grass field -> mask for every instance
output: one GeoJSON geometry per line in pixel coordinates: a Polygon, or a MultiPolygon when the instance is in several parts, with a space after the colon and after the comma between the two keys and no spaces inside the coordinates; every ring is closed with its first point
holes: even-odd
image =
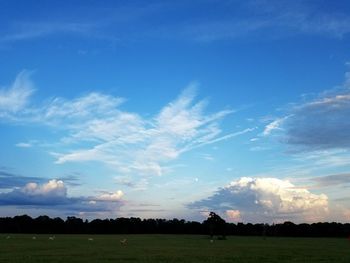
{"type": "Polygon", "coordinates": [[[36,235],[36,240],[32,239],[33,235],[8,235],[0,235],[0,262],[12,263],[55,262],[62,262],[66,263],[75,262],[93,263],[118,262],[249,262],[327,262],[350,263],[350,243],[348,239],[324,238],[266,238],[265,240],[261,237],[229,237],[224,241],[215,240],[212,244],[207,236],[172,235],[56,235],[55,240],[49,240],[49,235],[36,235]],[[127,238],[127,245],[122,245],[119,240],[127,238]],[[93,242],[87,239],[93,237],[93,242]]]}

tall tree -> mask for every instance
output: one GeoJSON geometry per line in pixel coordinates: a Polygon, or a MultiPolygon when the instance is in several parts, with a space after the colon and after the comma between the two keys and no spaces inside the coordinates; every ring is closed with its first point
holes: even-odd
{"type": "Polygon", "coordinates": [[[226,237],[226,223],[224,219],[223,219],[218,215],[214,212],[210,212],[208,218],[202,223],[205,225],[206,225],[209,231],[209,233],[212,239],[215,235],[221,236],[220,239],[225,239],[226,237]]]}

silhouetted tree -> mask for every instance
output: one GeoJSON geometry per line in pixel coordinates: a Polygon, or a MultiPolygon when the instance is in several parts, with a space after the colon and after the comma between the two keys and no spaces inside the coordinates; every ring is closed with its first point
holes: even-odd
{"type": "Polygon", "coordinates": [[[220,217],[220,216],[213,212],[210,212],[208,218],[202,223],[207,226],[209,231],[210,236],[212,239],[214,235],[220,235],[222,239],[225,239],[226,237],[226,224],[225,220],[220,217]]]}
{"type": "Polygon", "coordinates": [[[77,234],[80,233],[86,233],[83,220],[79,218],[73,216],[71,217],[67,217],[67,218],[65,222],[66,232],[69,233],[77,234]]]}
{"type": "Polygon", "coordinates": [[[270,225],[264,224],[239,223],[235,224],[231,223],[227,223],[218,215],[213,212],[211,212],[206,220],[202,223],[175,218],[171,220],[161,219],[145,219],[135,218],[97,219],[90,221],[74,217],[68,217],[65,221],[60,218],[51,218],[47,216],[40,216],[34,219],[27,215],[0,218],[0,233],[36,233],[57,234],[61,233],[80,234],[88,233],[95,234],[147,234],[151,233],[156,234],[209,234],[213,238],[214,235],[221,239],[227,235],[264,236],[284,236],[317,237],[350,237],[350,223],[344,224],[332,222],[331,223],[295,224],[289,221],[279,224],[274,224],[270,225]]]}

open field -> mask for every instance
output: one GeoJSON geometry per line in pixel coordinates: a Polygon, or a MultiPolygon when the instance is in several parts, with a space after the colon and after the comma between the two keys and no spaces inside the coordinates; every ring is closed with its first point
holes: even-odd
{"type": "Polygon", "coordinates": [[[93,263],[116,262],[249,262],[325,262],[350,263],[350,243],[348,239],[325,238],[266,238],[265,240],[261,237],[229,237],[224,241],[215,240],[212,244],[207,236],[171,235],[56,235],[55,240],[50,240],[48,235],[36,235],[36,240],[32,239],[33,235],[9,235],[1,234],[0,239],[0,262],[12,263],[53,262],[62,262],[66,263],[75,262],[93,263]],[[127,238],[127,245],[121,245],[120,240],[127,238]]]}

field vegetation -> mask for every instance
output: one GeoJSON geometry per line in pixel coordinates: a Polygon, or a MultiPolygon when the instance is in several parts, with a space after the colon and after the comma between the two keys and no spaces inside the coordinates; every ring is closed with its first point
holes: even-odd
{"type": "Polygon", "coordinates": [[[252,237],[230,236],[225,240],[212,239],[205,235],[115,235],[54,235],[10,234],[0,234],[0,262],[13,263],[38,263],[42,262],[63,263],[85,263],[130,262],[220,262],[298,262],[325,262],[350,263],[350,241],[345,238],[303,238],[281,237],[252,237]]]}

